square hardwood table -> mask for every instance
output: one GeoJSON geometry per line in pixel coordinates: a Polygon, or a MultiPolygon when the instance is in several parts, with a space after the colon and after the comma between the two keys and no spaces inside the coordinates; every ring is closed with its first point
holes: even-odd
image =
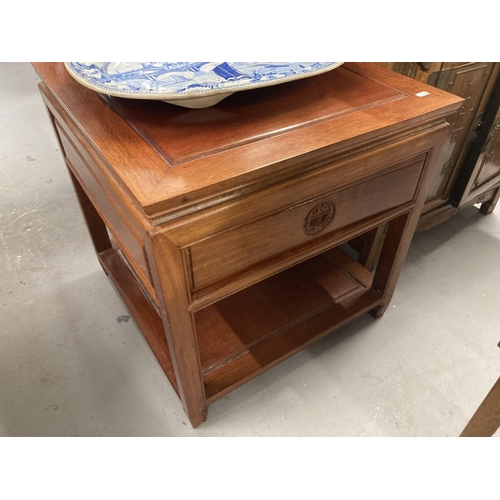
{"type": "Polygon", "coordinates": [[[61,63],[35,63],[41,81],[40,90],[70,174],[100,262],[126,304],[179,397],[194,428],[204,422],[209,404],[366,311],[380,318],[391,300],[441,149],[450,138],[446,116],[459,111],[462,99],[368,63],[346,64],[328,73],[276,86],[237,93],[211,108],[193,110],[160,102],[105,97],[72,80],[61,63]],[[387,228],[381,255],[373,273],[339,246],[362,235],[365,248],[382,227],[387,228]]]}

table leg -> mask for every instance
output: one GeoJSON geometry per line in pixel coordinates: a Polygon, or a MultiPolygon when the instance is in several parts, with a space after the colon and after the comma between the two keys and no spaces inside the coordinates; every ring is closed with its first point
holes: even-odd
{"type": "Polygon", "coordinates": [[[156,230],[152,230],[146,240],[146,249],[160,305],[160,311],[179,389],[180,398],[193,427],[197,427],[206,420],[207,405],[199,355],[194,318],[188,310],[189,304],[189,287],[184,272],[184,265],[180,249],[169,240],[167,236],[156,230]]]}
{"type": "Polygon", "coordinates": [[[415,222],[415,215],[407,212],[389,222],[385,239],[375,273],[373,281],[372,288],[382,294],[384,301],[382,305],[370,312],[373,317],[378,318],[382,316],[386,310],[390,302],[396,286],[398,277],[403,266],[414,231],[415,222]]]}
{"type": "Polygon", "coordinates": [[[362,240],[362,244],[359,255],[358,262],[370,271],[375,267],[375,263],[381,251],[382,246],[387,225],[383,224],[363,235],[362,240]]]}
{"type": "Polygon", "coordinates": [[[487,215],[493,212],[496,206],[496,205],[500,198],[500,188],[498,188],[493,199],[488,202],[484,203],[481,204],[480,211],[482,214],[487,215]]]}

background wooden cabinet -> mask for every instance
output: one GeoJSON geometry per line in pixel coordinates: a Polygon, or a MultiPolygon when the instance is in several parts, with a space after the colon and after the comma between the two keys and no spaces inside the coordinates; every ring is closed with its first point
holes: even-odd
{"type": "Polygon", "coordinates": [[[481,202],[482,213],[489,213],[494,209],[499,197],[500,189],[500,116],[498,109],[500,89],[500,62],[437,62],[427,63],[405,62],[377,63],[391,70],[465,98],[463,105],[448,120],[452,127],[452,134],[445,148],[441,159],[436,169],[419,222],[418,230],[427,229],[447,220],[464,207],[481,202]]]}

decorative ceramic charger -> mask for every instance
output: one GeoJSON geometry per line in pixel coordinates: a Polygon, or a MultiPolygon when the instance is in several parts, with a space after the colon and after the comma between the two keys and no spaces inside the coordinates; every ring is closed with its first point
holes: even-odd
{"type": "Polygon", "coordinates": [[[283,83],[320,74],[334,69],[340,66],[343,62],[175,62],[69,62],[64,64],[69,73],[81,84],[100,93],[118,97],[141,99],[159,100],[190,108],[204,108],[214,105],[235,92],[283,83]]]}

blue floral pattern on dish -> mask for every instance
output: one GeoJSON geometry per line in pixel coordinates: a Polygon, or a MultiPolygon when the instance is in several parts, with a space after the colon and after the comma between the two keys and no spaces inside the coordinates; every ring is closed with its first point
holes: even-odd
{"type": "Polygon", "coordinates": [[[71,75],[81,83],[94,90],[112,95],[156,99],[178,98],[221,93],[230,93],[240,90],[276,84],[325,72],[340,66],[343,63],[327,62],[137,62],[133,63],[91,62],[70,62],[65,64],[71,75]]]}

